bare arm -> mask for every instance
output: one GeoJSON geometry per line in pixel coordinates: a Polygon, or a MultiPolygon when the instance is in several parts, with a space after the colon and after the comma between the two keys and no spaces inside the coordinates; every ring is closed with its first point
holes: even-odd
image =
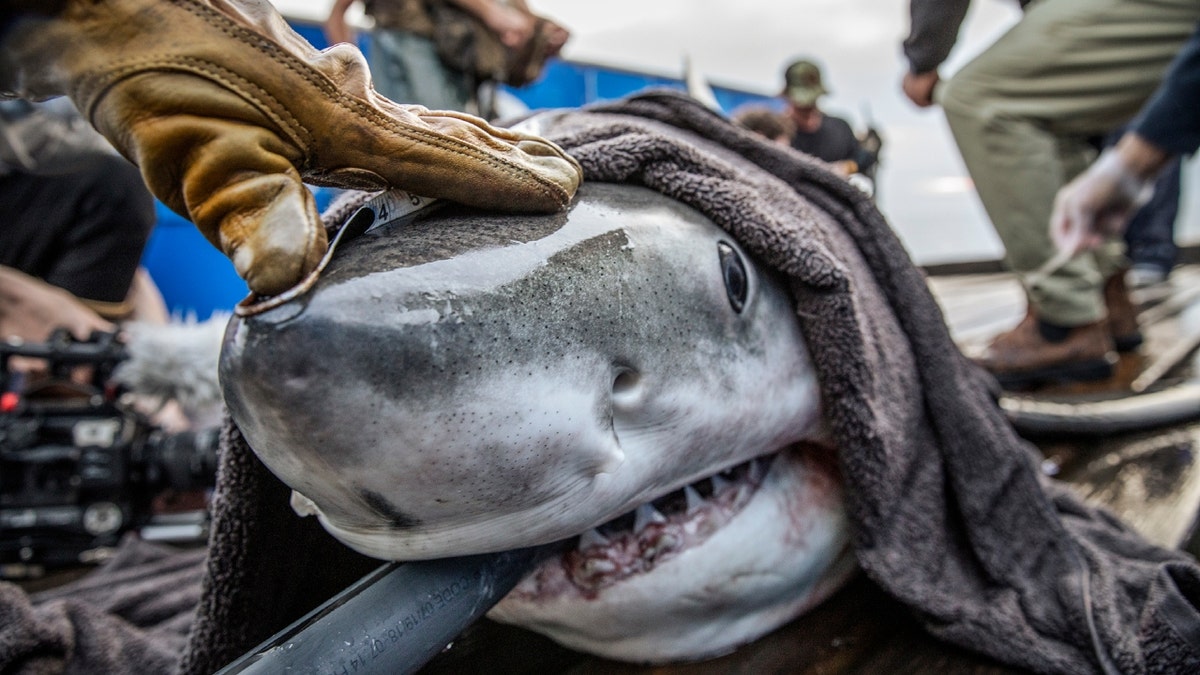
{"type": "Polygon", "coordinates": [[[26,341],[45,341],[56,328],[66,328],[78,339],[87,339],[93,331],[111,331],[113,326],[65,290],[51,285],[10,267],[0,266],[0,338],[16,337],[26,341]]]}
{"type": "Polygon", "coordinates": [[[515,48],[524,44],[532,37],[535,21],[533,16],[520,8],[510,6],[496,0],[449,0],[450,2],[484,22],[501,40],[508,47],[515,48]]]}
{"type": "Polygon", "coordinates": [[[343,42],[351,44],[355,42],[353,31],[347,23],[345,16],[349,8],[357,0],[335,0],[329,15],[323,25],[325,35],[330,45],[338,44],[343,42]]]}
{"type": "Polygon", "coordinates": [[[1116,152],[1121,156],[1123,162],[1134,176],[1143,181],[1152,181],[1174,155],[1134,132],[1125,133],[1115,147],[1116,152]]]}

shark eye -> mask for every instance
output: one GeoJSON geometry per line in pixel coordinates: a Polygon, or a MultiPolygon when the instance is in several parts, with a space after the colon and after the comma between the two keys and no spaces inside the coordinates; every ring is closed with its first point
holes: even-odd
{"type": "Polygon", "coordinates": [[[745,265],[740,255],[732,246],[724,242],[718,242],[719,259],[723,278],[730,303],[735,312],[740,313],[744,308],[748,293],[748,280],[745,265]]]}

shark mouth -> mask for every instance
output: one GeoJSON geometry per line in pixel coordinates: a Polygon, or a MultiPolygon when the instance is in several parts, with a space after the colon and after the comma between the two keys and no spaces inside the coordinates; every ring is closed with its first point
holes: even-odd
{"type": "Polygon", "coordinates": [[[834,447],[823,442],[804,441],[742,463],[658,497],[577,537],[576,547],[546,561],[524,579],[488,614],[491,619],[539,632],[572,649],[625,661],[664,663],[713,657],[761,636],[813,607],[839,588],[858,569],[850,548],[842,501],[842,482],[834,447]]]}
{"type": "MultiPolygon", "coordinates": [[[[579,536],[576,546],[559,558],[564,575],[584,597],[593,597],[602,590],[632,576],[646,573],[687,549],[700,545],[734,518],[754,497],[779,453],[758,457],[726,469],[662,496],[579,536]]],[[[804,452],[823,461],[831,461],[833,450],[816,444],[804,443],[792,446],[782,451],[804,452]]]]}

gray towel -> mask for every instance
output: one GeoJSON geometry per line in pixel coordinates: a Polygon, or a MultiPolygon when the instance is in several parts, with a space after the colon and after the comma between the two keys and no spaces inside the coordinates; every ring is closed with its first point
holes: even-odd
{"type": "MultiPolygon", "coordinates": [[[[581,161],[587,180],[642,184],[693,206],[723,226],[761,261],[786,275],[820,379],[825,411],[838,444],[859,561],[869,577],[912,610],[930,634],[1038,672],[1200,673],[1200,568],[1185,555],[1152,546],[1110,517],[1040,476],[1035,450],[1014,434],[992,400],[981,374],[959,354],[919,271],[871,202],[816,161],[760,140],[680,94],[660,91],[576,112],[545,114],[529,120],[581,161]]],[[[180,671],[205,674],[227,663],[378,564],[351,553],[307,521],[290,514],[286,489],[255,460],[234,424],[226,424],[203,593],[180,671]]],[[[54,652],[70,618],[57,614],[51,627],[25,599],[0,584],[0,672],[30,667],[31,641],[54,652]]],[[[121,668],[92,667],[76,653],[73,667],[80,672],[160,672],[163,661],[120,645],[146,636],[109,630],[110,652],[128,657],[121,668]]]]}
{"type": "Polygon", "coordinates": [[[588,180],[640,183],[705,212],[763,262],[787,275],[801,325],[819,375],[826,414],[838,444],[859,563],[874,581],[910,608],[933,636],[1037,672],[1200,673],[1200,569],[1190,557],[1151,545],[1109,515],[1086,506],[1065,488],[1042,478],[1033,449],[1014,433],[996,406],[981,373],[958,352],[922,276],[880,214],[866,197],[815,163],[739,129],[681,94],[658,92],[544,121],[541,131],[581,162],[588,180]]]}
{"type": "Polygon", "coordinates": [[[12,584],[0,583],[0,673],[76,673],[170,672],[186,645],[188,632],[200,593],[204,550],[179,551],[129,538],[123,541],[116,556],[92,574],[68,586],[28,597],[12,584]]]}

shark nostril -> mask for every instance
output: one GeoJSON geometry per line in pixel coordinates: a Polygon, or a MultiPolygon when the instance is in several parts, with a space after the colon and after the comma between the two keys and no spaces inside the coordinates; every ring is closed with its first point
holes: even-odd
{"type": "Polygon", "coordinates": [[[618,405],[628,405],[634,403],[639,398],[641,378],[639,373],[629,368],[621,368],[617,373],[613,381],[612,390],[614,403],[618,405]]]}

